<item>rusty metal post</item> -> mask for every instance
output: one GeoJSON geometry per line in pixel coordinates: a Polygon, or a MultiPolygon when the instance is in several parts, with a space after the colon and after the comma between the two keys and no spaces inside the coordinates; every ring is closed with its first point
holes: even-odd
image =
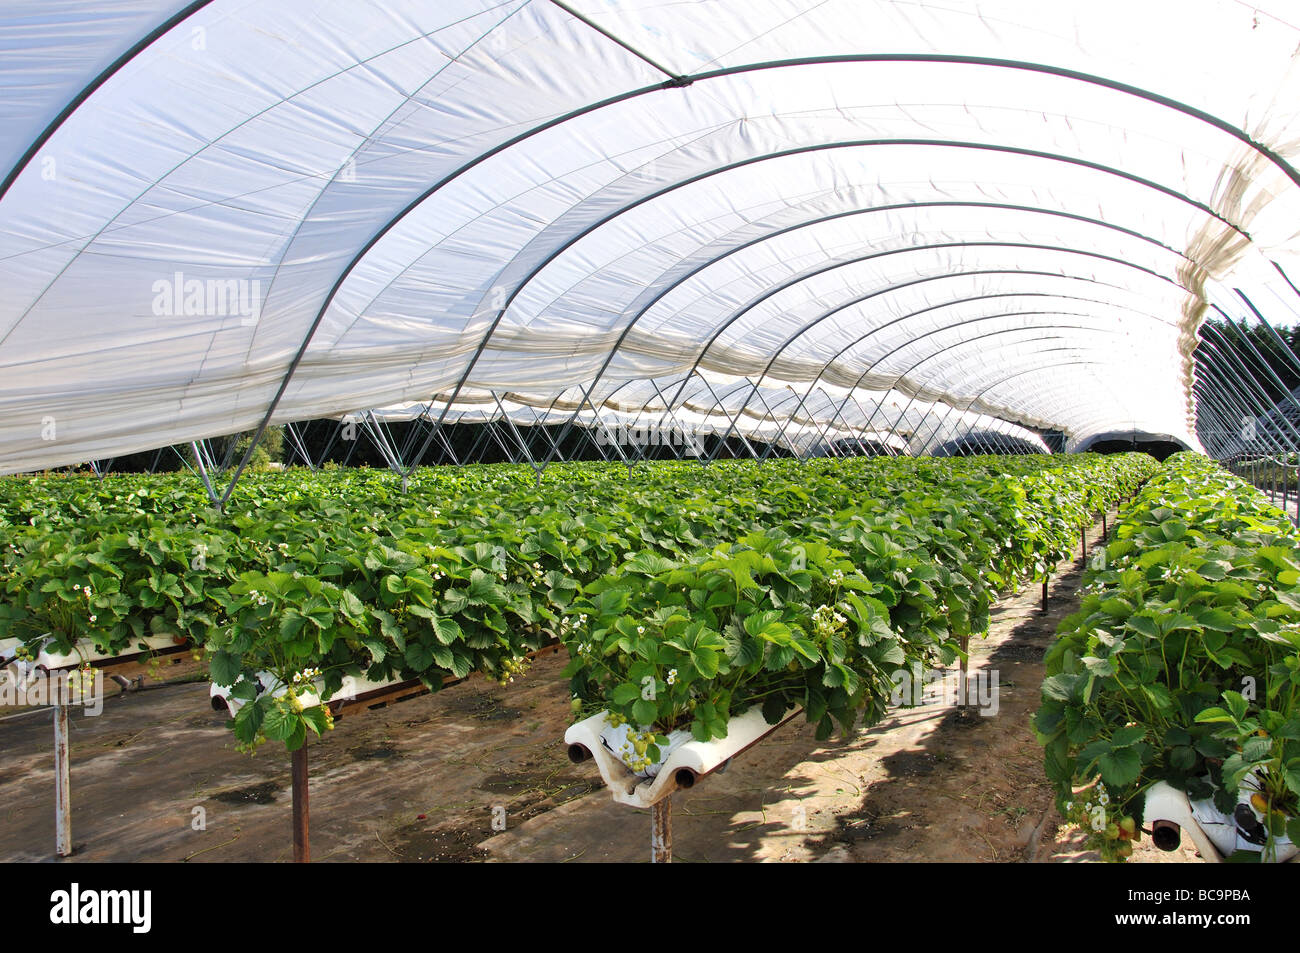
{"type": "Polygon", "coordinates": [[[62,858],[73,854],[71,831],[69,750],[69,707],[65,698],[59,697],[54,707],[56,844],[56,854],[62,858]]]}
{"type": "Polygon", "coordinates": [[[652,849],[651,863],[671,863],[672,855],[671,794],[652,805],[652,849]]]}
{"type": "Polygon", "coordinates": [[[1102,538],[1103,540],[1107,537],[1108,533],[1107,518],[1107,514],[1104,510],[1102,513],[1102,538]]]}
{"type": "Polygon", "coordinates": [[[1081,550],[1081,557],[1086,561],[1087,552],[1086,526],[1080,528],[1081,550]]]}
{"type": "Polygon", "coordinates": [[[1048,612],[1048,605],[1049,587],[1050,575],[1047,575],[1042,584],[1042,592],[1041,594],[1042,604],[1041,608],[1044,613],[1048,612]]]}
{"type": "Polygon", "coordinates": [[[292,753],[292,802],[294,863],[310,863],[309,826],[308,793],[308,767],[306,742],[292,753]]]}
{"type": "Polygon", "coordinates": [[[965,635],[960,638],[959,643],[960,648],[963,653],[959,661],[960,683],[961,687],[958,708],[963,708],[967,705],[969,660],[968,656],[969,644],[969,636],[965,635]]]}

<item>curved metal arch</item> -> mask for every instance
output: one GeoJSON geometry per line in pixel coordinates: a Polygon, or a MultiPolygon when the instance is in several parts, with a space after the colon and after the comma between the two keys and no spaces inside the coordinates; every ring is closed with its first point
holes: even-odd
{"type": "Polygon", "coordinates": [[[210,4],[214,0],[196,0],[187,6],[174,13],[133,45],[103,70],[74,96],[34,140],[0,183],[0,201],[6,195],[13,183],[62,125],[84,102],[139,54],[186,19],[210,4]]]}
{"type": "MultiPolygon", "coordinates": [[[[1038,292],[1015,292],[975,296],[968,298],[962,298],[927,307],[892,319],[872,329],[857,339],[845,349],[839,352],[826,364],[822,367],[814,381],[814,387],[832,363],[848,350],[860,344],[877,333],[902,322],[936,310],[954,305],[1006,297],[1056,297],[1087,302],[1130,310],[1135,310],[1094,299],[1063,295],[1057,295],[1038,292]]],[[[783,342],[774,352],[758,378],[760,384],[785,350],[808,330],[832,316],[853,307],[875,295],[867,295],[861,299],[850,301],[826,312],[814,320],[805,324],[797,331],[783,342]]],[[[891,351],[878,360],[883,360],[895,352],[891,351]]],[[[951,325],[933,332],[950,329],[951,325]]],[[[1152,317],[1141,312],[1134,312],[1140,315],[1152,317]]],[[[970,319],[970,322],[989,318],[970,319]]],[[[870,369],[874,369],[878,361],[872,364],[870,369]]],[[[919,337],[908,340],[919,340],[919,337]]]]}
{"type": "MultiPolygon", "coordinates": [[[[1242,128],[1200,108],[1138,86],[1080,70],[1022,60],[977,55],[902,53],[836,54],[788,58],[719,68],[679,77],[636,52],[618,38],[566,9],[567,13],[590,26],[670,78],[664,82],[646,85],[575,109],[525,131],[474,158],[425,192],[414,204],[491,155],[551,128],[596,110],[654,92],[675,89],[718,78],[777,69],[821,65],[891,63],[966,65],[1051,75],[1107,89],[1176,111],[1228,134],[1265,157],[1300,187],[1300,172],[1277,152],[1254,138],[1242,128]]],[[[6,177],[0,188],[0,200],[39,150],[76,109],[131,60],[186,19],[213,1],[199,0],[179,11],[132,47],[78,93],[50,123],[6,177]]]]}
{"type": "MultiPolygon", "coordinates": [[[[1085,325],[1061,324],[1049,324],[1029,327],[1004,328],[958,341],[925,355],[894,378],[884,390],[884,395],[877,405],[877,411],[889,392],[896,389],[899,382],[913,373],[918,367],[969,343],[977,342],[1006,334],[1029,331],[1080,330],[1114,335],[1117,331],[1085,325]]],[[[910,339],[879,358],[869,366],[850,389],[850,393],[861,385],[861,381],[885,360],[917,342],[952,329],[948,327],[933,330],[910,339]]],[[[993,320],[1006,315],[995,315],[972,319],[967,324],[987,320],[993,320]]],[[[1056,335],[1048,335],[1041,338],[1031,338],[1028,343],[1039,340],[1065,340],[1056,335]]],[[[1071,346],[1077,350],[1092,350],[1079,344],[1071,346]]],[[[917,390],[924,390],[924,384],[918,384],[917,390]]],[[[984,416],[997,417],[995,413],[984,416]]],[[[915,393],[911,399],[916,400],[915,393]]]]}
{"type": "Polygon", "coordinates": [[[1258,414],[1247,409],[1240,396],[1231,389],[1229,380],[1213,370],[1206,364],[1206,381],[1197,381],[1193,386],[1193,392],[1196,396],[1198,408],[1198,426],[1200,413],[1203,409],[1218,413],[1224,424],[1235,415],[1241,422],[1257,419],[1258,414]]]}
{"type": "MultiPolygon", "coordinates": [[[[1020,274],[1037,275],[1082,281],[1116,287],[1107,283],[1076,275],[1064,275],[1027,269],[990,269],[965,272],[952,272],[893,285],[854,299],[822,315],[805,325],[795,337],[837,313],[884,294],[929,281],[952,277],[982,274],[1020,274]]],[[[697,356],[694,367],[698,368],[713,345],[729,327],[764,301],[786,289],[836,268],[900,252],[909,248],[868,255],[845,263],[830,266],[786,282],[750,301],[717,327],[697,356]]],[[[946,243],[929,246],[912,246],[918,250],[951,247],[1020,247],[1082,255],[1112,261],[1121,264],[1131,264],[1104,255],[1060,246],[1050,246],[1030,243],[972,242],[968,243],[946,243]]],[[[1134,312],[1162,323],[1169,324],[1153,314],[1134,312]]],[[[1148,272],[1179,287],[1178,283],[1152,272],[1148,272]]],[[[784,350],[792,340],[788,340],[777,353],[784,350]]],[[[1149,271],[1141,266],[1131,265],[1142,271],[1149,271]]]]}
{"type": "Polygon", "coordinates": [[[847,209],[786,226],[733,246],[715,257],[705,260],[652,296],[633,316],[632,323],[636,323],[663,298],[705,270],[733,255],[762,243],[805,228],[812,228],[828,222],[859,215],[924,208],[984,208],[1046,215],[1098,226],[1113,230],[1148,243],[1196,265],[1201,265],[1186,253],[1134,229],[1064,210],[1007,203],[967,201],[926,201],[847,209]]]}
{"type": "MultiPolygon", "coordinates": [[[[631,331],[650,310],[670,293],[715,264],[744,250],[793,232],[851,216],[919,208],[984,208],[1010,210],[1054,216],[1103,227],[1143,240],[1193,264],[1199,263],[1182,252],[1136,230],[1062,210],[1006,203],[963,201],[936,201],[932,202],[903,203],[859,209],[849,209],[790,225],[734,246],[695,267],[672,281],[641,306],[623,328],[589,386],[594,388],[602,379],[631,331]]],[[[697,357],[691,371],[698,369],[704,356],[725,330],[745,313],[773,295],[800,282],[841,267],[912,251],[973,247],[1022,247],[1088,256],[1136,269],[1192,293],[1189,289],[1174,280],[1128,260],[1080,249],[1034,243],[990,242],[935,243],[888,250],[837,262],[824,268],[797,276],[755,299],[716,328],[697,357]]]]}
{"type": "Polygon", "coordinates": [[[1251,241],[1250,234],[1204,203],[1176,190],[1141,176],[1085,159],[1009,145],[908,137],[836,141],[806,145],[748,157],[694,174],[627,203],[581,229],[557,246],[515,284],[504,300],[469,363],[463,379],[467,379],[495,330],[513,302],[535,277],[572,247],[602,227],[636,208],[696,183],[747,166],[791,156],[811,154],[839,149],[868,148],[879,146],[914,146],[963,149],[1023,156],[1061,162],[1118,177],[1158,192],[1195,208],[1251,241]]]}
{"type": "MultiPolygon", "coordinates": [[[[1020,377],[1041,371],[1070,367],[1108,367],[1107,363],[1099,361],[1083,360],[1074,360],[1037,366],[1020,370],[985,387],[969,401],[963,411],[968,413],[977,400],[981,399],[990,391],[1020,377]]],[[[1061,349],[1049,349],[1040,353],[1050,353],[1055,350],[1074,350],[1074,348],[1063,348],[1061,349]]],[[[998,418],[994,415],[984,415],[998,418]]]]}
{"type": "MultiPolygon", "coordinates": [[[[767,241],[795,231],[853,215],[931,207],[976,207],[1019,211],[1056,216],[1109,228],[1150,243],[1195,265],[1200,264],[1186,254],[1151,237],[1127,228],[1087,217],[1058,210],[992,202],[920,202],[847,210],[780,229],[730,248],[721,254],[704,262],[672,282],[639,308],[614,344],[610,357],[597,375],[598,379],[633,327],[662,299],[702,272],[734,254],[767,241]]],[[[990,242],[952,242],[910,246],[851,259],[806,275],[810,278],[833,268],[907,251],[955,247],[1028,247],[1043,250],[1053,250],[1089,256],[1134,268],[1181,287],[1177,282],[1134,262],[1080,249],[1031,243],[990,242]]]]}
{"type": "MultiPolygon", "coordinates": [[[[806,400],[813,390],[820,382],[827,370],[846,353],[859,345],[878,331],[894,323],[938,307],[943,307],[948,305],[940,305],[900,318],[878,328],[875,328],[851,342],[835,354],[825,363],[814,378],[807,391],[804,398],[806,400]]],[[[909,339],[893,349],[883,354],[871,363],[848,390],[850,394],[860,387],[862,382],[880,363],[915,341],[942,331],[951,330],[953,326],[949,325],[935,330],[914,338],[909,339]]],[[[908,373],[911,369],[893,380],[893,382],[883,390],[885,396],[894,388],[898,381],[908,373]]],[[[993,315],[981,318],[971,319],[967,323],[972,323],[982,320],[990,320],[994,318],[1005,317],[1007,315],[993,315]]],[[[1052,312],[1028,312],[1027,314],[1039,313],[1048,315],[1052,312]]],[[[1027,330],[1026,328],[1008,329],[1009,330],[1027,330]]],[[[1004,295],[986,296],[987,297],[1001,297],[1004,295]]],[[[969,300],[983,300],[983,297],[969,300]]],[[[959,303],[963,302],[949,302],[948,304],[959,303]]],[[[878,401],[877,408],[881,405],[878,401]]],[[[944,353],[940,351],[935,353],[944,353]]]]}
{"type": "MultiPolygon", "coordinates": [[[[1037,330],[1043,331],[1077,329],[1084,330],[1095,330],[1084,326],[1062,325],[1051,325],[1038,328],[1006,328],[992,331],[959,341],[928,354],[912,364],[909,368],[900,374],[884,392],[872,413],[867,419],[866,426],[870,426],[889,392],[894,389],[898,381],[913,373],[916,369],[934,359],[950,353],[960,347],[970,344],[983,342],[990,338],[1010,333],[1037,330]]],[[[1023,343],[1045,341],[1066,340],[1059,335],[1046,334],[1023,343]]],[[[1094,349],[1078,345],[1072,345],[1066,348],[1048,349],[1034,353],[1047,353],[1053,350],[1088,351],[1094,349]]],[[[968,413],[977,398],[971,398],[963,412],[968,413]]],[[[879,362],[877,361],[859,379],[859,383],[879,362]]],[[[981,414],[994,419],[1006,419],[994,414],[981,414]]],[[[924,335],[906,343],[910,344],[928,335],[924,335]]],[[[986,387],[980,391],[980,396],[990,388],[986,387]]],[[[917,399],[913,395],[908,406],[917,399]]],[[[1027,370],[1026,372],[1039,369],[1035,367],[1027,370]]],[[[892,354],[902,349],[900,345],[892,354]]],[[[847,403],[847,397],[840,407],[847,403]]],[[[855,384],[850,393],[859,385],[855,384]]],[[[922,389],[924,384],[917,388],[922,389]]]]}
{"type": "MultiPolygon", "coordinates": [[[[1037,243],[989,242],[948,242],[906,247],[871,253],[844,261],[839,261],[811,272],[805,272],[777,285],[750,301],[715,328],[696,357],[691,369],[692,374],[698,370],[709,350],[729,327],[762,302],[788,288],[839,268],[861,263],[879,258],[919,251],[953,248],[981,247],[1024,248],[1090,257],[1133,268],[1190,292],[1176,281],[1135,263],[1096,252],[1037,243]]],[[[880,295],[925,282],[951,277],[976,274],[1032,274],[1106,284],[1089,278],[1023,269],[990,269],[931,276],[889,286],[850,302],[847,307],[880,295]]],[[[642,308],[622,330],[589,386],[593,388],[600,382],[636,323],[671,287],[642,308]]],[[[832,310],[805,326],[805,330],[838,312],[832,310]]],[[[716,260],[757,242],[751,242],[729,251],[716,260]]],[[[854,210],[848,214],[876,211],[881,209],[854,210]]],[[[808,223],[802,223],[792,228],[806,227],[808,223]]],[[[756,240],[763,242],[772,235],[756,240]]],[[[893,206],[892,208],[905,208],[910,206],[893,206]]],[[[970,203],[994,205],[996,203],[970,203]]],[[[783,229],[779,234],[793,229],[783,229]]],[[[1187,255],[1179,255],[1188,261],[1187,255]]],[[[787,341],[781,350],[791,342],[787,341]]]]}
{"type": "MultiPolygon", "coordinates": [[[[1089,160],[1020,147],[999,144],[915,138],[883,138],[876,139],[835,141],[808,145],[748,157],[694,174],[626,203],[571,235],[517,281],[505,297],[471,356],[460,379],[452,392],[452,402],[465,384],[512,303],[536,276],[573,246],[603,226],[636,208],[690,185],[736,169],[758,163],[795,155],[809,154],[844,148],[864,148],[878,146],[924,146],[1004,153],[1061,162],[1115,176],[1153,190],[1193,207],[1251,241],[1250,234],[1204,203],[1152,180],[1089,160]]],[[[346,276],[339,279],[324,303],[267,416],[268,421],[287,385],[287,381],[346,276]]],[[[348,274],[355,265],[355,261],[347,269],[348,274]]]]}
{"type": "MultiPolygon", "coordinates": [[[[1002,329],[959,341],[940,349],[927,355],[906,370],[900,377],[895,379],[894,383],[885,388],[880,399],[870,414],[866,415],[863,426],[867,429],[871,427],[876,416],[888,395],[893,389],[898,380],[902,377],[913,372],[916,368],[930,360],[948,353],[955,349],[968,343],[980,342],[992,337],[1013,332],[1034,331],[1044,331],[1074,328],[1085,330],[1095,330],[1094,328],[1074,325],[1049,325],[1049,326],[1013,328],[1002,329]]],[[[832,420],[837,420],[850,399],[856,400],[854,394],[862,379],[860,377],[858,382],[847,390],[846,396],[840,403],[832,420]]],[[[905,415],[917,398],[913,395],[900,415],[900,418],[905,415]]],[[[800,400],[800,407],[816,387],[816,382],[813,384],[800,400]]],[[[956,408],[955,402],[939,399],[930,403],[946,403],[951,410],[956,408]]],[[[1060,339],[1058,335],[1046,335],[1032,340],[1051,340],[1060,339]]],[[[995,419],[1004,419],[993,413],[980,412],[979,415],[995,419]]],[[[973,401],[968,403],[962,413],[968,413],[973,401]]],[[[1074,350],[1087,349],[1078,345],[1074,345],[1069,349],[1074,350]]],[[[743,414],[748,402],[746,400],[746,405],[742,406],[738,414],[743,414]]],[[[890,353],[895,353],[907,345],[903,345],[890,353]]],[[[861,376],[865,377],[866,373],[870,373],[871,368],[861,376]]],[[[1020,422],[1017,426],[1028,426],[1020,422]]],[[[794,416],[797,416],[797,408],[794,416]]]]}
{"type": "MultiPolygon", "coordinates": [[[[1103,366],[1101,362],[1081,361],[1077,359],[1059,362],[1054,364],[1038,365],[1032,368],[1020,369],[985,386],[959,411],[963,414],[973,413],[970,408],[987,392],[1010,381],[1029,373],[1066,367],[1091,366],[1103,366]]],[[[944,420],[940,424],[927,434],[925,442],[917,453],[923,455],[929,453],[933,442],[940,432],[944,420]]],[[[974,412],[976,416],[1024,427],[1025,425],[1006,420],[996,415],[978,412],[974,412]]],[[[1048,349],[1039,353],[1051,353],[1058,350],[1076,351],[1076,347],[1048,349]]],[[[957,403],[949,405],[954,410],[958,409],[957,403]]]]}
{"type": "MultiPolygon", "coordinates": [[[[604,106],[666,88],[679,87],[703,80],[760,70],[835,63],[910,62],[930,62],[1013,69],[1063,77],[1130,95],[1174,110],[1208,124],[1242,141],[1282,170],[1294,182],[1300,185],[1300,176],[1286,160],[1236,126],[1205,111],[1139,87],[1075,70],[1002,58],[932,54],[847,54],[796,58],[719,69],[651,85],[581,107],[524,132],[473,159],[429,189],[379,231],[344,270],[322,309],[322,316],[344,278],[377,239],[433,192],[481,161],[548,128],[604,106]]],[[[202,0],[175,14],[115,61],[84,89],[52,121],[0,184],[0,199],[39,150],[75,110],[124,65],[183,20],[207,4],[208,0],[202,0]]],[[[319,322],[319,316],[306,337],[251,444],[256,446],[319,322]]],[[[247,463],[247,456],[241,463],[235,479],[247,463]]],[[[616,43],[622,42],[606,33],[616,43]]]]}
{"type": "MultiPolygon", "coordinates": [[[[372,235],[341,271],[312,322],[229,485],[221,500],[224,505],[257,445],[333,299],[356,266],[383,236],[438,190],[486,160],[526,140],[586,114],[657,91],[674,89],[700,81],[772,69],[843,63],[905,62],[968,65],[1033,72],[1070,79],[1125,94],[1177,111],[1237,138],[1283,171],[1299,187],[1300,173],[1279,154],[1256,140],[1239,127],[1208,112],[1154,92],[1094,74],[1060,67],[1003,58],[947,54],[849,54],[793,58],[724,68],[641,87],[575,109],[538,124],[470,159],[417,196],[372,235]]],[[[29,154],[6,181],[6,189],[31,160],[29,154]]],[[[62,119],[45,133],[47,140],[56,130],[62,119]]]]}
{"type": "MultiPolygon", "coordinates": [[[[987,393],[1013,380],[1031,373],[1061,368],[1088,367],[1108,367],[1107,362],[1077,359],[1025,368],[991,383],[980,390],[962,409],[962,413],[971,413],[970,408],[987,393]]],[[[1075,352],[1082,350],[1077,346],[1062,348],[1051,348],[1037,353],[1052,353],[1056,351],[1068,351],[1075,352]]],[[[1007,420],[1001,416],[975,411],[979,415],[998,420],[1007,420]]],[[[1027,426],[1013,421],[1006,421],[1020,426],[1027,426]]],[[[932,440],[934,436],[928,436],[926,440],[932,440]]]]}
{"type": "MultiPolygon", "coordinates": [[[[1242,390],[1227,376],[1208,362],[1205,363],[1207,381],[1193,384],[1193,390],[1197,397],[1199,423],[1200,404],[1205,401],[1207,409],[1213,409],[1212,397],[1217,398],[1219,406],[1231,414],[1236,414],[1243,423],[1248,420],[1254,421],[1260,418],[1260,412],[1252,408],[1250,395],[1242,390]],[[1217,385],[1211,389],[1210,383],[1217,385]]],[[[1266,427],[1262,435],[1257,431],[1256,435],[1269,451],[1281,450],[1286,451],[1290,449],[1269,433],[1266,427]]],[[[1243,449],[1246,443],[1242,440],[1243,449]]]]}
{"type": "Polygon", "coordinates": [[[1212,424],[1218,415],[1218,423],[1224,434],[1235,435],[1225,441],[1230,447],[1235,442],[1238,452],[1258,451],[1262,449],[1266,452],[1294,450],[1297,444],[1293,441],[1290,446],[1285,445],[1286,435],[1267,427],[1257,428],[1254,437],[1258,443],[1252,447],[1247,441],[1246,435],[1241,432],[1246,422],[1257,422],[1261,415],[1250,407],[1249,397],[1244,397],[1239,387],[1220,372],[1211,370],[1207,364],[1206,381],[1197,383],[1194,389],[1197,396],[1198,432],[1202,422],[1199,416],[1205,411],[1212,424]]]}

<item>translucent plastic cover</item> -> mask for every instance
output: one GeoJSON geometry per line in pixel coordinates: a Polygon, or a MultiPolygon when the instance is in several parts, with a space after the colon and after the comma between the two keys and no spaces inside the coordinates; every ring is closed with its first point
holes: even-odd
{"type": "Polygon", "coordinates": [[[1272,260],[1294,265],[1300,245],[1298,18],[1286,4],[1203,0],[1148,2],[809,0],[438,0],[221,0],[193,3],[13,0],[0,11],[0,473],[67,464],[288,421],[433,402],[439,419],[498,414],[498,396],[526,418],[599,425],[605,414],[685,415],[763,440],[864,435],[924,453],[980,420],[1034,442],[1036,430],[1064,430],[1073,448],[1106,433],[1142,430],[1197,445],[1192,353],[1208,301],[1228,289],[1268,281],[1272,260]]]}

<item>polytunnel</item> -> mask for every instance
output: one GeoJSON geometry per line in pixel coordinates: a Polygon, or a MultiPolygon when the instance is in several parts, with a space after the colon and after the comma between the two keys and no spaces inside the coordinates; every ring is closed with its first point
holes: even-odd
{"type": "Polygon", "coordinates": [[[1298,270],[1300,23],[1281,0],[1150,3],[929,2],[766,0],[475,0],[306,3],[302,0],[122,0],[108,8],[75,0],[12,0],[0,25],[0,269],[0,474],[36,470],[315,418],[423,420],[426,452],[445,423],[493,419],[519,427],[677,427],[806,452],[855,441],[920,455],[980,432],[1046,451],[1042,433],[1061,432],[1070,451],[1115,434],[1151,434],[1199,450],[1202,406],[1220,423],[1240,417],[1232,367],[1201,368],[1195,353],[1206,314],[1245,316],[1251,299],[1289,316],[1298,300],[1282,282],[1298,270]]]}

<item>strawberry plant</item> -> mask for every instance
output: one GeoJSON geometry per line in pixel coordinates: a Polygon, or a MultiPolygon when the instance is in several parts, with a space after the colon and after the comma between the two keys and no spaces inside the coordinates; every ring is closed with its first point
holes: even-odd
{"type": "MultiPolygon", "coordinates": [[[[1280,818],[1295,818],[1300,777],[1300,536],[1286,517],[1251,488],[1203,457],[1182,453],[1171,458],[1124,513],[1112,543],[1096,553],[1086,573],[1080,610],[1062,622],[1059,638],[1047,656],[1042,705],[1035,723],[1062,811],[1078,785],[1100,781],[1108,793],[1111,814],[1141,817],[1144,792],[1156,781],[1165,780],[1195,800],[1213,798],[1220,810],[1231,814],[1244,780],[1256,777],[1273,832],[1300,833],[1280,818]]],[[[1104,856],[1115,858],[1114,842],[1093,835],[1104,856]]]]}

